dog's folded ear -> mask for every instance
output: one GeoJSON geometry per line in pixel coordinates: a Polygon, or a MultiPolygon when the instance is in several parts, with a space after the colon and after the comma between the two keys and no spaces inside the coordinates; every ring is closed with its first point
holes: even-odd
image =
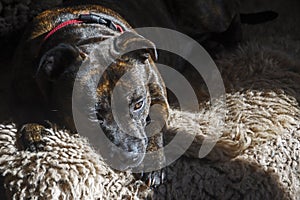
{"type": "Polygon", "coordinates": [[[128,31],[126,31],[114,40],[114,46],[116,51],[119,52],[125,52],[127,53],[133,51],[140,51],[141,53],[141,58],[145,60],[149,58],[149,54],[153,60],[156,61],[158,57],[156,49],[154,43],[140,35],[134,32],[128,31]]]}
{"type": "Polygon", "coordinates": [[[76,67],[77,65],[78,67],[85,57],[85,55],[76,47],[72,45],[68,44],[61,43],[48,51],[42,56],[39,62],[39,65],[36,72],[36,77],[40,76],[41,75],[45,76],[49,80],[57,80],[60,76],[62,74],[66,72],[66,71],[70,72],[74,71],[75,74],[77,70],[76,67]]]}

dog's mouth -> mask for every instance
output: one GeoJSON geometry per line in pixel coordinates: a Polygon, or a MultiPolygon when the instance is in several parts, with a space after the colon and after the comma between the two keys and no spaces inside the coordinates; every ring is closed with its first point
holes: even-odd
{"type": "Polygon", "coordinates": [[[114,136],[108,135],[107,134],[107,138],[109,143],[107,149],[108,147],[107,155],[104,155],[105,158],[107,163],[114,168],[121,171],[132,169],[139,166],[142,162],[145,156],[147,147],[148,139],[146,138],[139,138],[123,133],[119,133],[114,136]]]}
{"type": "Polygon", "coordinates": [[[145,156],[145,153],[127,152],[117,152],[113,151],[111,155],[110,165],[111,163],[113,167],[114,168],[121,171],[132,169],[139,166],[142,162],[145,156]]]}

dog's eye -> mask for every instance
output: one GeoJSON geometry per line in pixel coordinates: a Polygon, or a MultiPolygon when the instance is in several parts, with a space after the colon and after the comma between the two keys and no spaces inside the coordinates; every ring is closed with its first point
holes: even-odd
{"type": "Polygon", "coordinates": [[[134,104],[134,109],[133,107],[134,111],[138,111],[139,110],[143,107],[144,103],[144,100],[140,100],[140,101],[134,104]]]}

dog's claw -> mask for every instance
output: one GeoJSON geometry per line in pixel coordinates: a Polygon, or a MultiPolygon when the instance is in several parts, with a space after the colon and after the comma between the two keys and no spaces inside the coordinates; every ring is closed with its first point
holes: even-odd
{"type": "Polygon", "coordinates": [[[162,184],[166,181],[166,170],[164,169],[162,169],[160,170],[147,173],[141,173],[135,176],[145,182],[148,187],[152,187],[155,188],[162,184]]]}

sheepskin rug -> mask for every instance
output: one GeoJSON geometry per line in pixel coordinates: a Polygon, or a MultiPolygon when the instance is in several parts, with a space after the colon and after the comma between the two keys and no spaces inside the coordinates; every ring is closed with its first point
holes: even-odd
{"type": "MultiPolygon", "coordinates": [[[[32,152],[19,149],[16,144],[17,133],[16,126],[12,123],[1,123],[0,128],[0,199],[148,199],[300,199],[300,94],[300,5],[298,0],[279,1],[263,0],[242,1],[242,12],[249,12],[272,9],[279,12],[279,18],[272,22],[259,25],[243,25],[244,39],[238,47],[221,52],[215,60],[223,78],[227,93],[225,97],[226,105],[221,100],[212,106],[204,97],[199,114],[172,110],[168,124],[176,131],[169,131],[165,138],[170,141],[177,131],[184,133],[186,137],[195,137],[194,142],[184,156],[167,167],[167,182],[157,188],[149,188],[142,181],[136,180],[130,172],[119,172],[109,168],[86,138],[78,135],[70,135],[67,131],[52,129],[48,129],[43,139],[47,144],[43,151],[32,152]],[[216,139],[216,135],[221,135],[212,151],[205,159],[198,159],[198,153],[204,139],[216,139]],[[222,117],[225,111],[225,118],[222,117]]],[[[12,30],[10,23],[16,23],[22,18],[6,18],[6,16],[18,15],[26,12],[9,11],[17,5],[28,12],[34,4],[27,1],[23,7],[16,1],[2,0],[0,4],[0,24],[4,34],[12,30]]],[[[10,59],[9,55],[1,54],[1,67],[0,104],[1,120],[8,119],[7,100],[10,59]]],[[[206,90],[200,92],[208,95],[206,90]]],[[[2,40],[0,44],[8,44],[2,40]]],[[[2,52],[5,45],[1,45],[2,52]]]]}
{"type": "Polygon", "coordinates": [[[77,135],[70,135],[67,131],[48,129],[43,139],[47,144],[43,151],[35,152],[18,149],[16,144],[17,132],[13,124],[0,125],[0,172],[3,176],[4,188],[8,199],[26,199],[30,197],[34,199],[141,199],[149,198],[154,199],[295,199],[300,194],[299,187],[299,179],[300,117],[300,109],[296,100],[282,93],[268,92],[248,91],[243,93],[227,94],[226,99],[226,105],[221,102],[207,109],[203,109],[200,113],[191,113],[172,110],[169,123],[170,127],[188,134],[195,135],[195,140],[186,154],[191,158],[183,157],[167,168],[168,176],[168,182],[154,189],[148,188],[143,182],[136,180],[130,172],[118,172],[111,169],[90,145],[86,139],[77,135]],[[198,152],[204,138],[213,138],[214,132],[221,132],[222,134],[213,150],[206,159],[197,159],[198,152]],[[218,117],[224,108],[228,110],[223,124],[223,119],[218,117]]]}

